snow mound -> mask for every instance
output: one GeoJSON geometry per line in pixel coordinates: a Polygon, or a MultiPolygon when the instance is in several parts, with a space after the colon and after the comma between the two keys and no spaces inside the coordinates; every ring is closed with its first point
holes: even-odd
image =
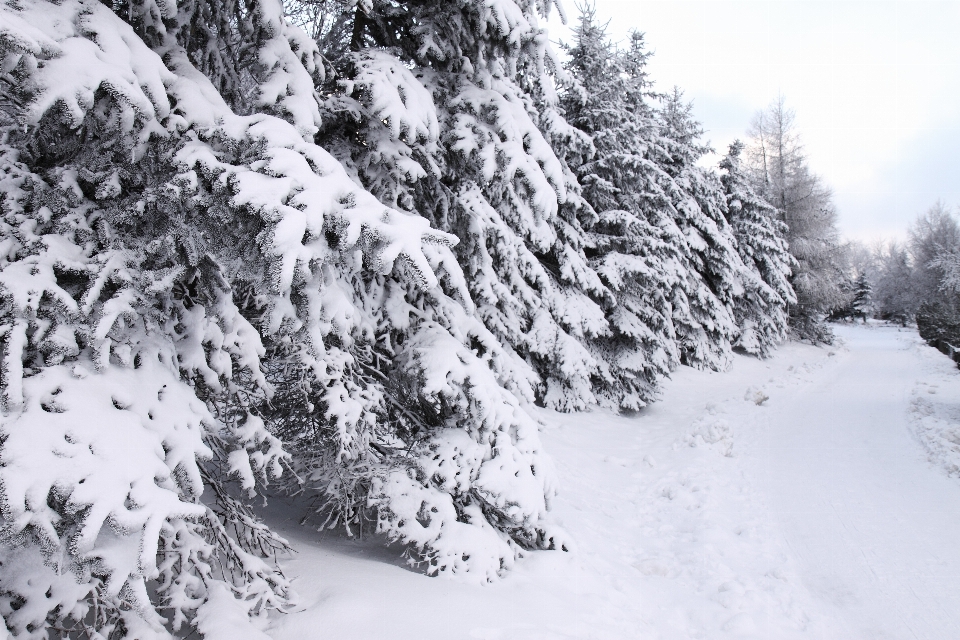
{"type": "Polygon", "coordinates": [[[911,392],[910,412],[909,417],[913,433],[923,446],[931,463],[937,466],[952,477],[960,478],[960,389],[957,384],[959,375],[955,364],[938,351],[917,340],[913,346],[925,363],[928,375],[917,382],[911,392]]]}

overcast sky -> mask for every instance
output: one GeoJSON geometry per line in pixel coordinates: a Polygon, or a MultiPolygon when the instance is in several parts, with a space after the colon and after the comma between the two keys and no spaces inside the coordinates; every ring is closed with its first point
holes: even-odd
{"type": "MultiPolygon", "coordinates": [[[[610,20],[609,35],[622,42],[632,27],[644,32],[649,49],[655,52],[649,69],[660,91],[678,85],[684,90],[715,149],[722,152],[733,139],[743,136],[753,114],[781,93],[794,111],[811,167],[833,188],[842,232],[848,238],[868,241],[902,236],[913,218],[939,198],[952,208],[960,204],[960,0],[938,2],[893,0],[595,0],[599,19],[610,20]]],[[[569,39],[569,32],[554,19],[550,20],[551,39],[569,39]]],[[[570,24],[579,14],[572,0],[563,0],[570,24]]]]}

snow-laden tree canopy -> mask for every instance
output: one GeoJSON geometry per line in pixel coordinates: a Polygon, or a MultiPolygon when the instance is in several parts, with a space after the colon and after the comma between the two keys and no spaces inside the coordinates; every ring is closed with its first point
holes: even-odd
{"type": "MultiPolygon", "coordinates": [[[[761,355],[783,338],[783,315],[786,302],[766,285],[764,278],[783,278],[785,245],[782,228],[768,218],[773,209],[751,191],[752,206],[767,207],[751,229],[743,227],[739,201],[727,192],[728,179],[697,165],[708,149],[700,139],[701,131],[678,89],[667,95],[656,93],[646,73],[649,57],[642,34],[632,33],[628,48],[617,48],[607,40],[604,28],[589,9],[582,13],[566,68],[579,84],[564,93],[563,105],[570,121],[592,137],[593,152],[579,156],[574,166],[586,200],[597,214],[590,228],[592,265],[617,298],[607,311],[613,334],[595,342],[605,355],[616,382],[604,389],[623,408],[638,408],[656,396],[658,382],[681,362],[695,367],[725,368],[733,346],[761,355]],[[770,237],[755,241],[751,235],[760,229],[770,237]]],[[[783,295],[793,299],[789,283],[776,281],[783,295]]],[[[743,179],[738,172],[737,190],[744,191],[743,179]]]]}
{"type": "Polygon", "coordinates": [[[474,318],[466,281],[451,249],[458,239],[430,228],[427,218],[386,206],[350,179],[341,164],[312,141],[320,121],[315,87],[321,78],[316,45],[283,19],[279,2],[255,2],[223,19],[243,49],[229,71],[208,54],[224,50],[186,27],[199,17],[207,27],[223,7],[217,2],[127,6],[116,13],[96,1],[3,5],[4,102],[2,147],[3,241],[2,467],[3,567],[0,605],[9,629],[19,636],[73,623],[112,633],[164,635],[184,624],[220,624],[203,608],[224,603],[215,583],[225,583],[237,598],[230,611],[255,614],[290,603],[289,584],[262,555],[286,545],[258,521],[244,501],[292,467],[305,468],[337,504],[337,517],[354,525],[370,507],[382,531],[413,545],[434,571],[464,571],[486,581],[514,560],[520,546],[553,546],[541,522],[554,486],[552,470],[540,454],[536,423],[521,406],[527,367],[474,318]],[[361,465],[363,490],[355,492],[348,473],[328,474],[361,465]]]}
{"type": "Polygon", "coordinates": [[[734,312],[740,332],[735,345],[750,353],[765,355],[786,336],[788,305],[796,303],[796,297],[789,280],[795,261],[790,254],[786,240],[787,228],[778,218],[776,209],[763,200],[753,189],[741,163],[741,155],[744,145],[739,141],[734,141],[720,165],[729,218],[733,229],[740,255],[753,277],[746,280],[744,294],[734,302],[734,312]]]}
{"type": "MultiPolygon", "coordinates": [[[[527,550],[567,548],[547,512],[558,485],[530,406],[577,410],[599,403],[635,410],[656,397],[657,383],[681,362],[722,369],[735,341],[753,330],[766,350],[782,335],[783,268],[766,273],[717,175],[695,165],[704,150],[688,106],[650,93],[641,39],[621,53],[581,29],[581,61],[563,66],[540,23],[553,3],[518,0],[411,1],[149,0],[4,0],[0,9],[0,612],[13,637],[81,636],[162,638],[194,631],[206,638],[254,636],[269,611],[292,607],[296,597],[275,561],[288,545],[259,518],[257,507],[278,490],[294,495],[313,523],[355,535],[382,534],[428,572],[490,582],[527,550]],[[744,291],[763,302],[743,306],[744,291]]],[[[776,248],[779,227],[766,226],[776,248]]]]}

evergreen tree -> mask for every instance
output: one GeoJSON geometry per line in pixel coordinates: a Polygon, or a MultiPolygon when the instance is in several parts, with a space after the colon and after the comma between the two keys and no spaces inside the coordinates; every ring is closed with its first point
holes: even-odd
{"type": "Polygon", "coordinates": [[[734,314],[739,332],[735,345],[749,353],[766,356],[773,347],[785,338],[787,323],[787,305],[797,302],[789,281],[793,260],[789,253],[785,237],[787,230],[785,224],[777,219],[777,211],[754,192],[743,169],[740,156],[744,146],[740,141],[735,141],[720,164],[729,220],[736,238],[738,251],[751,276],[746,282],[744,294],[734,302],[734,314]]]}
{"type": "Polygon", "coordinates": [[[692,116],[692,104],[685,102],[681,91],[676,88],[664,98],[659,114],[661,134],[665,142],[666,155],[660,162],[673,182],[668,192],[672,199],[675,223],[683,238],[682,255],[686,276],[675,296],[682,304],[674,303],[674,323],[678,335],[683,363],[691,366],[723,369],[729,362],[731,346],[737,333],[733,312],[733,302],[744,294],[743,283],[748,273],[735,247],[736,243],[726,217],[726,200],[721,182],[715,172],[700,167],[697,163],[710,148],[701,141],[702,129],[692,116]]]}
{"type": "Polygon", "coordinates": [[[353,12],[351,50],[324,52],[341,74],[325,103],[327,122],[319,138],[381,201],[418,212],[461,239],[455,251],[478,315],[495,337],[519,356],[515,388],[534,388],[536,401],[562,410],[581,409],[598,400],[593,387],[610,379],[607,364],[583,343],[611,332],[602,308],[612,297],[584,256],[584,238],[579,216],[583,208],[576,179],[567,167],[566,156],[589,147],[589,140],[567,124],[558,111],[553,77],[562,73],[536,12],[549,7],[507,0],[441,5],[425,1],[398,4],[384,1],[358,4],[353,12]]]}
{"type": "Polygon", "coordinates": [[[596,23],[592,8],[583,8],[566,68],[578,84],[565,92],[562,104],[570,122],[593,139],[593,152],[575,160],[575,171],[583,187],[583,196],[598,216],[590,228],[592,264],[616,297],[616,304],[606,310],[614,334],[593,343],[606,354],[616,383],[614,399],[623,408],[639,408],[656,396],[658,381],[679,364],[679,352],[673,323],[672,292],[685,278],[681,265],[682,236],[673,221],[671,202],[661,185],[671,180],[651,158],[658,158],[660,144],[656,114],[650,102],[655,97],[645,69],[650,54],[645,51],[642,34],[632,33],[628,50],[619,50],[607,39],[604,27],[596,23]]]}
{"type": "Polygon", "coordinates": [[[874,311],[873,290],[871,285],[865,272],[860,272],[855,282],[853,299],[851,304],[854,318],[860,318],[865,321],[872,316],[874,311]]]}
{"type": "Polygon", "coordinates": [[[567,69],[579,85],[564,93],[563,106],[571,122],[593,138],[594,152],[573,164],[587,201],[598,214],[591,230],[593,264],[617,297],[617,304],[607,311],[615,335],[600,342],[622,386],[634,392],[624,397],[638,405],[654,396],[657,380],[680,362],[694,366],[725,367],[735,332],[732,302],[741,294],[745,271],[725,216],[726,206],[721,185],[715,174],[696,165],[707,149],[700,141],[701,130],[679,91],[665,97],[654,93],[646,72],[648,57],[641,33],[632,34],[629,47],[621,50],[611,44],[590,8],[583,9],[574,47],[570,48],[567,69]]]}

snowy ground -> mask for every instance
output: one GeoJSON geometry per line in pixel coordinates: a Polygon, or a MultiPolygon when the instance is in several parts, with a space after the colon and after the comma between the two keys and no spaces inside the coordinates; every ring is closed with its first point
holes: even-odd
{"type": "Polygon", "coordinates": [[[285,565],[301,596],[300,611],[277,618],[268,633],[278,640],[312,638],[347,640],[479,640],[794,638],[837,639],[960,638],[960,373],[947,358],[921,343],[915,332],[891,327],[839,327],[842,345],[825,349],[790,343],[765,363],[738,356],[731,371],[720,374],[681,369],[667,385],[664,400],[634,417],[599,412],[571,416],[544,412],[544,444],[557,463],[563,487],[554,514],[577,543],[574,551],[530,553],[501,581],[488,587],[427,577],[404,568],[395,550],[318,534],[289,521],[275,523],[300,552],[285,565]]]}

